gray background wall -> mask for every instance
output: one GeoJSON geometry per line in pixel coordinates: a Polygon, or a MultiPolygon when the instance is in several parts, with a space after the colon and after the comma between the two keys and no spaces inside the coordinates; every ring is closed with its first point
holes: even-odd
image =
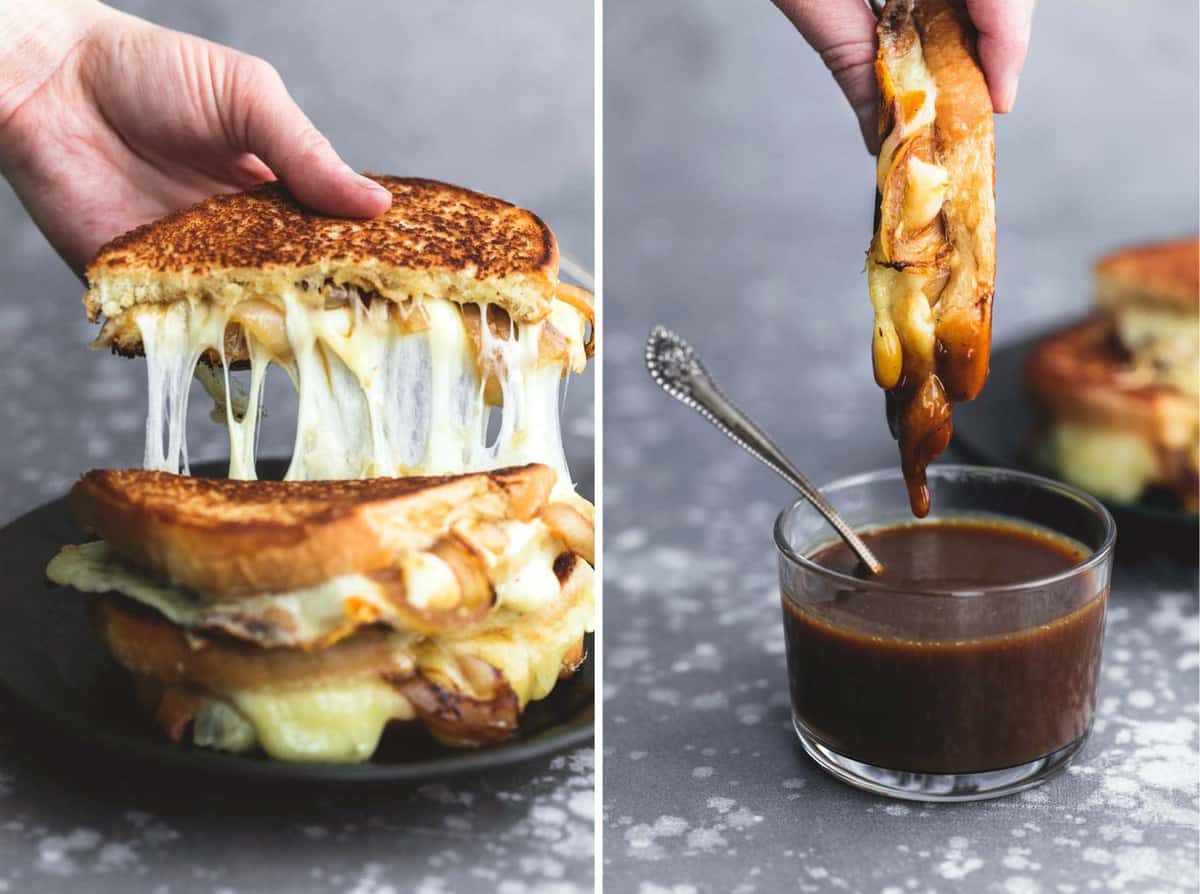
{"type": "MultiPolygon", "coordinates": [[[[861,267],[872,224],[873,168],[846,103],[815,55],[767,0],[607,0],[605,11],[605,768],[606,879],[612,891],[885,891],[1192,891],[1197,886],[1196,572],[1170,563],[1117,567],[1096,731],[1072,772],[1023,796],[963,807],[907,805],[862,795],[824,776],[800,752],[790,728],[770,522],[792,494],[695,416],[657,392],[642,369],[642,343],[652,323],[669,323],[695,343],[716,376],[817,482],[898,462],[869,361],[870,311],[861,267]]],[[[997,120],[999,245],[994,334],[998,344],[1080,310],[1089,302],[1089,260],[1122,242],[1195,231],[1197,224],[1197,7],[1194,0],[1053,2],[1038,6],[1032,46],[1015,112],[997,120]]]]}

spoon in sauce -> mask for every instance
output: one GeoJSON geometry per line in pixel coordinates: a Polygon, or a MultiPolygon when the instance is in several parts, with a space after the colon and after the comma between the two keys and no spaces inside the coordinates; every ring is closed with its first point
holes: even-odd
{"type": "Polygon", "coordinates": [[[820,492],[773,443],[762,429],[739,409],[722,393],[690,345],[674,332],[658,325],[651,332],[646,345],[645,358],[647,368],[654,381],[668,394],[696,411],[742,448],[781,476],[815,506],[864,565],[876,576],[882,573],[883,565],[820,492]]]}

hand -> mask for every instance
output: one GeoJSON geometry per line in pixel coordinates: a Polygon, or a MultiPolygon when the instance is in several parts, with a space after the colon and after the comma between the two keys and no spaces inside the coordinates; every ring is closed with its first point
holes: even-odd
{"type": "MultiPolygon", "coordinates": [[[[857,117],[865,141],[872,152],[877,151],[877,88],[873,69],[876,49],[875,16],[863,0],[775,0],[776,4],[820,55],[849,101],[857,117]]],[[[981,64],[996,113],[1005,113],[1012,109],[1017,92],[1019,76],[1028,46],[1035,0],[965,0],[967,11],[979,34],[978,49],[981,64]]]]}
{"type": "Polygon", "coordinates": [[[319,211],[340,216],[373,217],[386,211],[392,200],[387,190],[350,170],[293,101],[276,71],[262,60],[192,36],[171,31],[88,0],[27,0],[6,3],[0,15],[0,168],[47,239],[74,270],[80,273],[102,244],[118,234],[216,193],[236,191],[278,176],[300,201],[319,211]]]}

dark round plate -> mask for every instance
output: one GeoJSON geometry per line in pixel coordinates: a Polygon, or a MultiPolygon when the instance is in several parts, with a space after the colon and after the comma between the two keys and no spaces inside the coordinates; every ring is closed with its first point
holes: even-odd
{"type": "MultiPolygon", "coordinates": [[[[373,760],[362,764],[286,763],[171,744],[137,708],[129,677],[112,660],[86,620],[83,594],[46,583],[44,566],[63,544],[84,541],[64,496],[24,515],[0,531],[0,655],[0,688],[18,708],[61,742],[68,738],[89,761],[98,747],[116,758],[199,774],[295,781],[370,783],[416,781],[495,769],[592,743],[594,663],[590,654],[582,669],[570,680],[561,682],[548,698],[527,706],[517,737],[503,743],[469,750],[445,748],[422,731],[402,726],[388,730],[373,760]]],[[[258,465],[263,478],[280,471],[280,464],[269,461],[258,465]]],[[[195,468],[196,474],[221,474],[215,465],[195,468]]]]}
{"type": "MultiPolygon", "coordinates": [[[[1053,477],[1053,473],[1032,463],[1028,450],[1028,438],[1036,423],[1035,409],[1026,394],[1022,380],[1024,360],[1030,348],[1042,335],[1038,334],[992,350],[988,383],[976,400],[955,406],[953,444],[975,461],[1000,467],[1022,468],[1053,477]]],[[[1190,536],[1193,549],[1198,516],[1167,505],[1151,502],[1124,503],[1100,498],[1113,513],[1125,534],[1131,525],[1155,530],[1172,529],[1190,536]]]]}

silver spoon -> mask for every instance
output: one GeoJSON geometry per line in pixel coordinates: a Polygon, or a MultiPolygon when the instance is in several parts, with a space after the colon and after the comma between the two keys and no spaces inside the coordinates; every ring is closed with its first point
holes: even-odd
{"type": "Polygon", "coordinates": [[[699,413],[732,440],[782,477],[816,507],[868,569],[876,576],[883,572],[882,564],[821,493],[787,458],[772,442],[762,429],[734,405],[720,390],[690,345],[674,332],[658,325],[650,333],[645,352],[646,366],[652,378],[665,392],[699,413]]]}

